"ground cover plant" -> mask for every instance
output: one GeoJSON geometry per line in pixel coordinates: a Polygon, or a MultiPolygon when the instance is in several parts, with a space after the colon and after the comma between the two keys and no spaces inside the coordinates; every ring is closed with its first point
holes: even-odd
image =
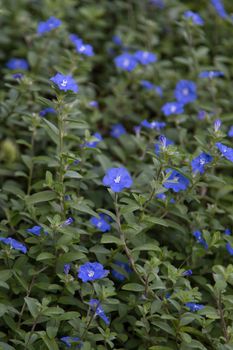
{"type": "Polygon", "coordinates": [[[233,115],[232,62],[233,4],[230,0],[177,1],[163,0],[98,1],[90,0],[0,0],[0,71],[0,163],[0,350],[35,350],[80,349],[84,350],[125,349],[145,350],[200,349],[233,350],[233,240],[232,236],[233,210],[233,115]]]}

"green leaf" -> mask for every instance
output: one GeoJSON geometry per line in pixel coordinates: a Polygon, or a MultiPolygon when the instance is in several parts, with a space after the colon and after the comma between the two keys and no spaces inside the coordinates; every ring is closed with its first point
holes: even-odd
{"type": "Polygon", "coordinates": [[[49,259],[54,259],[55,257],[54,255],[48,252],[44,252],[40,254],[39,254],[36,259],[36,261],[41,261],[49,259]]]}
{"type": "Polygon", "coordinates": [[[147,243],[137,247],[132,250],[132,252],[135,251],[156,251],[160,252],[161,250],[156,244],[155,242],[150,242],[152,243],[147,243]]]}
{"type": "Polygon", "coordinates": [[[58,144],[59,142],[59,131],[57,127],[49,121],[47,119],[43,118],[43,122],[45,123],[44,127],[50,137],[55,144],[58,144]]]}
{"type": "Polygon", "coordinates": [[[39,315],[39,311],[40,303],[36,299],[29,297],[25,297],[24,299],[31,314],[34,319],[39,315]]]}
{"type": "Polygon", "coordinates": [[[145,216],[143,219],[144,222],[146,222],[158,225],[167,227],[169,226],[167,222],[165,221],[167,220],[165,220],[151,216],[145,216]]]}
{"type": "Polygon", "coordinates": [[[70,170],[66,172],[64,176],[70,178],[74,178],[78,179],[82,178],[82,175],[75,171],[72,171],[70,170]]]}
{"type": "Polygon", "coordinates": [[[103,235],[101,239],[101,243],[105,244],[109,244],[113,243],[118,245],[119,246],[123,245],[123,242],[117,237],[112,235],[104,234],[103,235]]]}
{"type": "Polygon", "coordinates": [[[3,350],[15,350],[15,348],[3,342],[0,342],[0,349],[3,350]]]}
{"type": "Polygon", "coordinates": [[[32,205],[43,202],[47,202],[52,200],[56,198],[57,196],[55,192],[47,190],[48,191],[44,191],[33,194],[31,196],[27,197],[26,196],[26,201],[27,205],[32,205]]]}
{"type": "Polygon", "coordinates": [[[137,292],[141,292],[145,291],[145,287],[140,284],[136,283],[128,283],[122,286],[123,291],[124,290],[137,292]]]}

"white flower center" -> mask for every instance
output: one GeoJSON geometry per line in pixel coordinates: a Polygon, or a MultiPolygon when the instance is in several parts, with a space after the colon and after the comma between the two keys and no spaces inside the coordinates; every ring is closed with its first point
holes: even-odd
{"type": "Polygon", "coordinates": [[[143,54],[143,58],[146,59],[148,57],[149,53],[148,52],[144,52],[143,54]]]}
{"type": "Polygon", "coordinates": [[[61,86],[66,87],[68,82],[66,79],[64,79],[61,84],[61,86]]]}
{"type": "Polygon", "coordinates": [[[84,52],[85,50],[85,46],[83,44],[79,49],[80,52],[84,52]]]}
{"type": "Polygon", "coordinates": [[[200,159],[200,165],[204,165],[205,164],[205,160],[204,159],[200,159]]]}
{"type": "Polygon", "coordinates": [[[130,63],[130,60],[129,59],[125,59],[123,63],[124,68],[125,67],[128,67],[130,63]]]}
{"type": "Polygon", "coordinates": [[[176,110],[176,106],[172,105],[174,106],[171,106],[171,111],[173,114],[176,110]]]}
{"type": "Polygon", "coordinates": [[[211,70],[209,73],[209,78],[213,78],[214,74],[213,70],[212,72],[211,70]]]}
{"type": "Polygon", "coordinates": [[[115,183],[119,183],[121,179],[121,178],[120,174],[119,176],[117,176],[114,180],[115,183]]]}
{"type": "Polygon", "coordinates": [[[94,275],[94,271],[93,270],[89,270],[88,273],[88,277],[93,277],[94,275]]]}
{"type": "Polygon", "coordinates": [[[174,182],[179,182],[179,177],[174,177],[173,181],[174,179],[174,182]]]}
{"type": "Polygon", "coordinates": [[[151,125],[152,128],[156,127],[156,122],[152,122],[151,125]]]}
{"type": "Polygon", "coordinates": [[[99,228],[102,226],[102,222],[98,222],[97,225],[98,229],[99,228]]]}
{"type": "Polygon", "coordinates": [[[182,90],[184,96],[187,96],[189,93],[189,91],[186,87],[184,90],[183,88],[183,92],[182,90]]]}

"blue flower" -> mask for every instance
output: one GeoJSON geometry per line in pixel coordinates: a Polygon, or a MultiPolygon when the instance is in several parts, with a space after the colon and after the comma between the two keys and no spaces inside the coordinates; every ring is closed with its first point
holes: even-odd
{"type": "Polygon", "coordinates": [[[226,230],[225,228],[224,234],[227,235],[231,235],[231,231],[228,227],[226,230]]]}
{"type": "Polygon", "coordinates": [[[117,45],[118,46],[122,46],[122,41],[120,37],[121,36],[116,35],[115,34],[112,38],[113,43],[117,45]]]}
{"type": "Polygon", "coordinates": [[[222,0],[211,0],[211,3],[220,17],[224,19],[227,17],[228,17],[228,16],[227,12],[226,12],[224,7],[221,1],[222,0]]]}
{"type": "Polygon", "coordinates": [[[42,109],[39,113],[40,116],[43,117],[47,115],[48,114],[56,114],[56,110],[54,108],[50,107],[42,109]]]}
{"type": "MultiPolygon", "coordinates": [[[[132,272],[131,268],[130,268],[128,263],[123,262],[119,261],[116,261],[113,263],[123,269],[126,273],[130,273],[132,272]]],[[[113,277],[118,280],[120,281],[124,281],[126,277],[121,273],[113,269],[112,272],[113,277]]]]}
{"type": "Polygon", "coordinates": [[[179,102],[184,105],[185,104],[195,101],[197,99],[196,90],[196,85],[193,81],[187,80],[181,80],[177,83],[176,88],[174,94],[174,95],[178,102],[179,102]]]}
{"type": "Polygon", "coordinates": [[[168,169],[167,168],[166,173],[171,173],[168,178],[163,184],[164,187],[168,189],[172,189],[174,192],[178,192],[186,189],[189,185],[189,180],[183,175],[177,171],[176,170],[168,169]]]}
{"type": "Polygon", "coordinates": [[[39,22],[38,25],[37,29],[37,33],[41,35],[42,34],[49,32],[55,29],[60,26],[62,22],[58,19],[52,16],[47,21],[43,22],[39,22]]]}
{"type": "Polygon", "coordinates": [[[141,86],[148,90],[153,90],[155,87],[155,85],[149,81],[145,80],[141,80],[140,83],[141,86]]]}
{"type": "Polygon", "coordinates": [[[161,109],[165,116],[169,116],[173,114],[182,114],[184,112],[183,105],[182,103],[176,102],[167,102],[169,103],[165,103],[161,109]]]}
{"type": "Polygon", "coordinates": [[[228,147],[219,142],[217,144],[216,142],[216,147],[218,148],[223,157],[224,157],[230,161],[233,162],[233,148],[228,147]]]}
{"type": "Polygon", "coordinates": [[[204,238],[202,237],[202,233],[198,230],[196,231],[195,232],[194,230],[193,235],[196,239],[196,241],[202,245],[204,245],[202,246],[206,249],[208,249],[208,245],[204,238]]]}
{"type": "Polygon", "coordinates": [[[101,279],[107,276],[109,272],[108,270],[104,270],[104,269],[103,265],[97,262],[93,262],[93,263],[88,262],[83,265],[80,266],[78,273],[78,277],[84,282],[93,281],[99,279],[101,279]]]}
{"type": "Polygon", "coordinates": [[[12,58],[6,63],[6,67],[9,69],[14,70],[28,70],[29,68],[29,67],[28,63],[26,59],[16,58],[12,58]]]}
{"type": "Polygon", "coordinates": [[[204,120],[206,118],[207,114],[208,113],[204,110],[200,110],[198,113],[197,118],[200,120],[204,120]]]}
{"type": "Polygon", "coordinates": [[[103,139],[100,133],[97,132],[93,134],[92,137],[93,138],[96,140],[90,141],[85,143],[84,146],[91,148],[95,148],[103,139]]]}
{"type": "Polygon", "coordinates": [[[67,275],[68,275],[71,268],[71,264],[65,264],[64,267],[64,274],[67,275]]]}
{"type": "Polygon", "coordinates": [[[159,138],[159,143],[158,141],[155,145],[155,152],[158,156],[159,155],[161,150],[161,145],[164,150],[167,146],[172,145],[175,143],[164,136],[162,134],[159,138]]]}
{"type": "Polygon", "coordinates": [[[136,51],[134,55],[135,58],[140,64],[145,65],[156,62],[157,61],[157,57],[156,54],[153,53],[148,51],[136,51]]]}
{"type": "Polygon", "coordinates": [[[110,187],[112,191],[116,192],[120,192],[125,188],[129,188],[131,187],[133,182],[131,177],[126,168],[121,167],[119,168],[112,168],[108,170],[107,171],[103,179],[103,184],[106,186],[110,187]]]}
{"type": "Polygon", "coordinates": [[[224,73],[219,71],[204,71],[200,73],[199,76],[201,78],[207,78],[212,79],[216,77],[220,77],[224,76],[224,73]]]}
{"type": "Polygon", "coordinates": [[[64,221],[61,225],[61,227],[63,227],[71,225],[74,221],[75,220],[71,217],[68,218],[68,219],[64,221]]]}
{"type": "Polygon", "coordinates": [[[21,251],[22,253],[26,253],[27,251],[27,249],[25,245],[16,240],[11,237],[6,238],[2,237],[0,237],[0,242],[1,240],[4,244],[9,245],[10,245],[11,249],[15,249],[21,251]]]}
{"type": "Polygon", "coordinates": [[[138,136],[139,136],[141,131],[141,127],[139,124],[138,126],[134,126],[133,129],[137,137],[138,136]]]}
{"type": "Polygon", "coordinates": [[[221,121],[220,119],[216,119],[214,122],[214,129],[215,133],[219,131],[221,127],[222,122],[221,121]]]}
{"type": "Polygon", "coordinates": [[[93,108],[98,108],[99,106],[98,102],[94,100],[89,102],[89,106],[93,108]]]}
{"type": "Polygon", "coordinates": [[[189,308],[189,311],[194,312],[196,312],[203,309],[205,306],[201,304],[198,304],[193,302],[189,302],[184,305],[188,308],[189,308]]]}
{"type": "Polygon", "coordinates": [[[121,135],[126,134],[126,130],[122,124],[118,123],[118,124],[113,125],[111,129],[110,135],[115,138],[119,138],[121,135]]]}
{"type": "Polygon", "coordinates": [[[205,170],[205,165],[209,163],[213,160],[212,156],[206,153],[202,152],[202,153],[191,161],[191,163],[192,169],[194,173],[199,172],[201,174],[203,174],[205,170]]]}
{"type": "Polygon", "coordinates": [[[124,53],[118,56],[114,59],[115,64],[117,67],[130,72],[134,70],[135,69],[137,65],[137,61],[133,55],[128,53],[124,53]]]}
{"type": "Polygon", "coordinates": [[[233,126],[231,126],[228,132],[228,136],[231,137],[233,137],[233,126]]]}
{"type": "Polygon", "coordinates": [[[76,47],[76,51],[81,54],[88,56],[93,56],[94,54],[93,47],[91,45],[87,44],[85,44],[81,38],[80,38],[75,34],[71,34],[69,37],[72,42],[75,46],[76,47]]]}
{"type": "Polygon", "coordinates": [[[204,23],[204,21],[198,13],[197,13],[189,10],[184,13],[184,17],[187,19],[191,19],[193,24],[200,25],[201,27],[204,23]]]}
{"type": "Polygon", "coordinates": [[[76,343],[79,342],[76,347],[78,348],[79,346],[79,349],[82,345],[82,342],[80,342],[80,338],[76,337],[66,336],[62,337],[60,339],[68,348],[72,348],[70,347],[74,344],[72,343],[76,343]]]}
{"type": "Polygon", "coordinates": [[[167,197],[165,193],[160,193],[156,195],[156,198],[161,199],[159,200],[165,201],[167,197]]]}
{"type": "Polygon", "coordinates": [[[69,75],[66,76],[60,73],[57,73],[54,77],[50,78],[51,81],[56,84],[59,89],[63,91],[72,91],[76,93],[78,92],[78,86],[74,79],[69,75]]]}
{"type": "Polygon", "coordinates": [[[184,276],[191,276],[193,273],[191,269],[185,271],[181,274],[184,276]]]}
{"type": "Polygon", "coordinates": [[[160,9],[163,9],[165,6],[165,4],[163,0],[150,0],[150,3],[156,7],[160,9]]]}
{"type": "Polygon", "coordinates": [[[18,80],[19,80],[23,79],[24,75],[25,74],[20,73],[16,73],[12,75],[12,78],[18,80]]]}
{"type": "Polygon", "coordinates": [[[100,214],[99,217],[99,219],[95,217],[93,217],[90,219],[90,223],[102,232],[106,232],[110,230],[111,228],[111,226],[107,220],[106,222],[106,215],[102,214],[100,214]]]}
{"type": "Polygon", "coordinates": [[[229,254],[232,255],[233,255],[233,248],[230,244],[229,242],[227,243],[226,244],[226,248],[229,254]]]}
{"type": "Polygon", "coordinates": [[[158,131],[165,127],[166,125],[166,123],[164,122],[152,121],[154,122],[148,122],[147,120],[143,120],[140,124],[142,124],[140,125],[150,129],[154,129],[158,131]]]}
{"type": "Polygon", "coordinates": [[[42,232],[42,227],[40,226],[33,226],[32,228],[28,229],[27,230],[28,233],[31,233],[37,236],[40,236],[42,232]]]}
{"type": "Polygon", "coordinates": [[[100,304],[99,300],[95,299],[91,299],[89,303],[89,304],[91,307],[92,311],[94,311],[95,315],[98,315],[106,324],[107,325],[111,324],[110,323],[110,321],[108,317],[106,316],[102,307],[100,304]]]}

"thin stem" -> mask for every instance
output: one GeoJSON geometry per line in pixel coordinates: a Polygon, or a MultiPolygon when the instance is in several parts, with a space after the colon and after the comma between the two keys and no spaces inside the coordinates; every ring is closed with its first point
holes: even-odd
{"type": "Polygon", "coordinates": [[[222,303],[221,294],[219,293],[218,297],[216,299],[218,310],[221,322],[222,329],[226,344],[227,343],[230,341],[230,337],[231,337],[229,333],[228,335],[227,327],[224,316],[224,312],[222,307],[222,303]]]}
{"type": "Polygon", "coordinates": [[[35,319],[30,332],[27,342],[25,346],[25,349],[29,349],[28,347],[29,343],[34,331],[37,324],[38,320],[40,316],[40,315],[39,313],[35,319]]]}
{"type": "Polygon", "coordinates": [[[64,127],[65,127],[64,123],[64,119],[62,111],[62,101],[60,100],[58,104],[59,108],[58,109],[58,122],[59,136],[58,151],[59,163],[58,174],[58,178],[60,189],[59,191],[60,201],[61,214],[64,219],[65,217],[65,202],[64,197],[65,193],[64,182],[64,172],[65,168],[64,161],[64,127]]]}

